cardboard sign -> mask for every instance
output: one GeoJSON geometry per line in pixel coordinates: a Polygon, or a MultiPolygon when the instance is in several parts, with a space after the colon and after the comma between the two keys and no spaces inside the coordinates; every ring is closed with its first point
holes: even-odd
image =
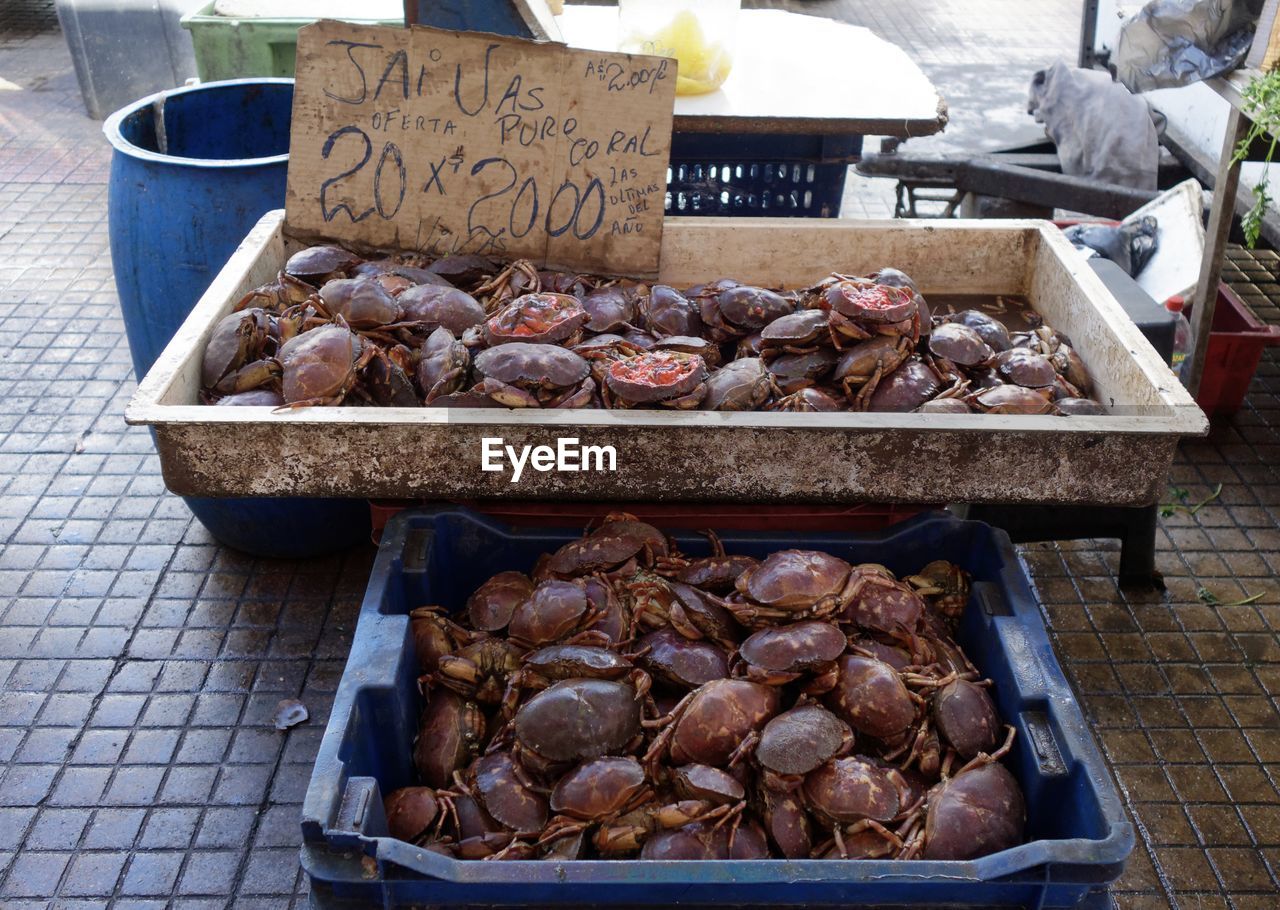
{"type": "Polygon", "coordinates": [[[453,32],[421,27],[402,29],[322,21],[299,31],[286,208],[288,222],[295,231],[367,247],[415,250],[432,257],[465,252],[526,259],[555,268],[645,277],[657,274],[676,79],[674,59],[584,51],[486,34],[453,32]]]}

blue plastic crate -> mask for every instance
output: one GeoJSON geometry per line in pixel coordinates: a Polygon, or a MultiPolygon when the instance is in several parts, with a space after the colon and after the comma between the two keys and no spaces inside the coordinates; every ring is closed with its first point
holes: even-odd
{"type": "Polygon", "coordinates": [[[849,165],[860,157],[863,137],[777,134],[720,134],[676,132],[672,137],[665,214],[681,216],[838,217],[849,165]]]}
{"type": "MultiPolygon", "coordinates": [[[[1118,877],[1135,840],[1118,794],[1054,655],[1034,596],[1006,534],[985,525],[931,512],[874,535],[725,533],[728,551],[759,556],[788,546],[821,549],[854,562],[879,561],[898,573],[914,571],[932,559],[949,559],[975,575],[973,598],[958,639],[979,668],[995,682],[993,693],[1002,715],[1020,731],[1007,762],[1025,790],[1029,843],[973,861],[781,860],[716,862],[592,861],[462,862],[387,837],[381,794],[413,782],[411,747],[421,706],[407,612],[429,602],[457,610],[476,587],[498,570],[530,570],[537,556],[579,535],[579,529],[511,528],[458,509],[401,513],[387,525],[348,659],[304,802],[302,864],[309,875],[313,905],[320,907],[495,906],[499,907],[754,906],[1020,906],[1034,908],[1110,906],[1106,886],[1118,877]]],[[[680,549],[703,556],[709,552],[704,537],[679,534],[680,549]]]]}

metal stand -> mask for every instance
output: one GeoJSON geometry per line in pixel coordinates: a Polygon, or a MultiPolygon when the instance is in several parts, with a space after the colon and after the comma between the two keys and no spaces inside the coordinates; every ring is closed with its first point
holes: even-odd
{"type": "Polygon", "coordinates": [[[966,517],[1004,529],[1016,543],[1052,540],[1068,540],[1098,538],[1118,538],[1121,542],[1119,583],[1126,586],[1163,586],[1162,579],[1155,567],[1155,535],[1157,528],[1157,505],[1143,507],[1041,506],[969,505],[966,517]]]}

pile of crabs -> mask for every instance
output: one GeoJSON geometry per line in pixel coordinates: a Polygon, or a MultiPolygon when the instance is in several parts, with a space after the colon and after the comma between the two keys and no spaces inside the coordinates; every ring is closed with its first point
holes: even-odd
{"type": "Polygon", "coordinates": [[[710,410],[979,412],[1078,415],[1104,412],[1091,393],[1091,378],[1066,337],[1043,324],[1017,334],[977,309],[933,318],[909,276],[889,268],[867,278],[834,274],[811,287],[783,292],[722,279],[687,289],[541,270],[522,260],[503,267],[484,256],[451,256],[431,262],[405,255],[367,260],[337,246],[314,246],[293,254],[275,280],[250,292],[215,326],[202,360],[202,401],[222,405],[296,406],[354,404],[389,406],[588,408],[661,407],[710,410]]]}
{"type": "Polygon", "coordinates": [[[412,754],[420,782],[385,794],[390,835],[458,859],[700,859],[825,858],[969,859],[1012,847],[1023,840],[1026,806],[1018,782],[999,760],[1011,749],[1015,728],[1003,726],[984,680],[952,638],[969,596],[970,577],[958,566],[939,560],[900,580],[879,564],[852,564],[821,551],[781,550],[762,560],[726,554],[712,535],[714,556],[688,559],[656,528],[619,512],[582,537],[539,559],[531,574],[503,571],[480,586],[455,618],[432,606],[413,610],[411,622],[425,704],[412,754]]]}

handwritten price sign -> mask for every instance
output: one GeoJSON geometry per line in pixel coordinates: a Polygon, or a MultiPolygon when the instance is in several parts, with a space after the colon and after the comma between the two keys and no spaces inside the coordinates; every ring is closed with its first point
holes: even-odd
{"type": "Polygon", "coordinates": [[[287,220],[294,231],[371,247],[419,250],[433,257],[466,252],[529,259],[557,268],[602,271],[644,277],[657,273],[676,76],[674,59],[573,50],[562,45],[425,28],[382,28],[323,21],[299,31],[287,198],[287,220]]]}

